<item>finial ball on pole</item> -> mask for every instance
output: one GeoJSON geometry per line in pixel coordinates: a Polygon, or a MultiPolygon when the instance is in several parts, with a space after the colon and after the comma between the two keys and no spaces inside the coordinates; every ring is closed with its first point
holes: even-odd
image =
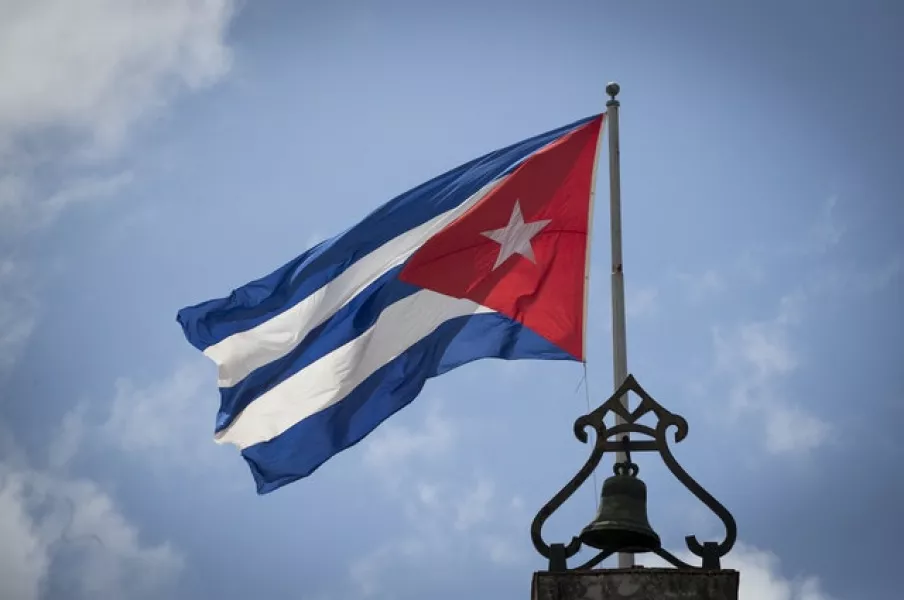
{"type": "Polygon", "coordinates": [[[614,100],[620,91],[620,85],[616,82],[611,82],[607,84],[607,85],[605,90],[607,94],[614,100]]]}

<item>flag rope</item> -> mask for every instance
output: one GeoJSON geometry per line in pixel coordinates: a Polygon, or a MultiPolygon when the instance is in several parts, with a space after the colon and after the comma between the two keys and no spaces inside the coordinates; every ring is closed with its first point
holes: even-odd
{"type": "MultiPolygon", "coordinates": [[[[575,394],[579,391],[582,384],[585,390],[585,394],[587,413],[588,414],[592,411],[591,404],[591,398],[589,390],[589,377],[587,361],[585,355],[585,360],[582,361],[583,371],[583,376],[576,389],[575,394]]],[[[597,474],[595,469],[592,474],[593,482],[593,487],[592,491],[594,496],[594,503],[595,511],[599,509],[600,498],[599,494],[597,474]]]]}

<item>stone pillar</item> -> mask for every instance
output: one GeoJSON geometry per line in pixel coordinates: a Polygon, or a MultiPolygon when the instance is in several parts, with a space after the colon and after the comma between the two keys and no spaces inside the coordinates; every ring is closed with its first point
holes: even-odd
{"type": "Polygon", "coordinates": [[[648,568],[639,567],[626,569],[608,569],[560,572],[535,572],[532,583],[531,600],[738,600],[739,572],[732,570],[704,570],[648,568]]]}

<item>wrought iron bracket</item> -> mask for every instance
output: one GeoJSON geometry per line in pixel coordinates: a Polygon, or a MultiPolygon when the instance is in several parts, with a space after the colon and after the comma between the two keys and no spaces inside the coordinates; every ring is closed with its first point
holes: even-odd
{"type": "Polygon", "coordinates": [[[574,477],[539,510],[531,525],[531,539],[536,550],[549,561],[548,571],[583,570],[593,568],[616,551],[603,550],[582,565],[568,569],[567,560],[579,552],[582,546],[580,539],[574,536],[568,544],[545,542],[542,536],[542,528],[551,515],[563,505],[591,475],[600,463],[605,453],[626,450],[632,452],[657,452],[673,475],[721,520],[726,531],[722,542],[699,542],[695,535],[685,536],[685,542],[690,552],[702,559],[702,565],[696,566],[686,563],[664,549],[652,551],[672,565],[680,568],[721,569],[721,560],[734,546],[737,536],[736,522],[730,512],[687,473],[672,454],[666,431],[674,426],[674,443],[680,443],[688,435],[688,424],[684,418],[669,411],[657,402],[643,389],[632,375],[628,376],[617,391],[597,409],[578,418],[574,424],[574,434],[583,444],[588,442],[588,429],[594,429],[596,437],[590,457],[574,477]],[[640,404],[632,412],[625,408],[620,399],[631,391],[640,398],[640,404]],[[657,419],[655,427],[642,424],[638,420],[652,412],[657,419]],[[608,428],[605,419],[612,412],[624,421],[608,428]],[[628,433],[642,435],[645,439],[622,440],[628,433]]]}

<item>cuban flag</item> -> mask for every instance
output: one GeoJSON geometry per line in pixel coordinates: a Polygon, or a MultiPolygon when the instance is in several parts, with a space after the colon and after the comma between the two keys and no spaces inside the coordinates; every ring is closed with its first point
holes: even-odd
{"type": "Polygon", "coordinates": [[[386,419],[416,398],[428,379],[472,361],[485,358],[584,361],[587,277],[593,182],[604,117],[601,113],[484,155],[396,197],[344,232],[313,247],[275,271],[220,298],[182,309],[177,318],[188,341],[216,363],[221,404],[216,420],[215,441],[237,445],[250,468],[260,495],[309,475],[330,458],[360,441],[386,419]]]}

